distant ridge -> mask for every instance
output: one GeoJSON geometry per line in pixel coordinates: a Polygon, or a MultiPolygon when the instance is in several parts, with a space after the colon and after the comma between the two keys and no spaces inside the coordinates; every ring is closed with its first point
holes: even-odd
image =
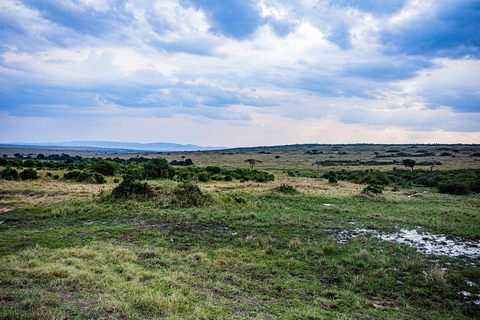
{"type": "Polygon", "coordinates": [[[35,147],[83,147],[99,148],[118,149],[124,149],[136,151],[155,151],[159,152],[188,151],[193,151],[216,150],[227,149],[224,147],[212,147],[210,146],[206,147],[190,144],[184,145],[180,144],[159,142],[153,143],[118,142],[106,141],[68,141],[66,142],[57,142],[29,143],[19,142],[8,144],[1,144],[4,145],[26,146],[35,147]]]}

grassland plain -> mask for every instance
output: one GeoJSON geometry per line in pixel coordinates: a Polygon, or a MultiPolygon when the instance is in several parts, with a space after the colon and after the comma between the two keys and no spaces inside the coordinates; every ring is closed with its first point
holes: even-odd
{"type": "MultiPolygon", "coordinates": [[[[114,200],[109,193],[117,184],[111,176],[104,185],[80,183],[49,177],[46,170],[39,170],[39,181],[0,181],[0,244],[0,319],[80,319],[103,318],[136,319],[315,319],[319,318],[362,319],[476,319],[480,313],[480,261],[478,257],[462,256],[454,257],[424,254],[407,245],[381,239],[370,233],[355,233],[359,228],[392,234],[402,228],[458,237],[480,243],[480,199],[474,194],[461,196],[441,194],[431,187],[388,188],[380,195],[361,194],[365,186],[348,182],[328,183],[327,179],[287,174],[292,170],[315,175],[317,168],[310,162],[320,156],[351,157],[351,161],[377,158],[376,149],[345,149],[346,155],[329,145],[333,154],[309,155],[310,147],[292,148],[283,152],[271,149],[228,150],[212,152],[164,154],[172,160],[187,156],[200,166],[215,164],[233,168],[248,166],[244,159],[265,157],[258,166],[275,174],[275,181],[267,183],[228,181],[197,183],[208,201],[202,206],[183,206],[171,199],[178,182],[167,180],[149,181],[157,195],[148,199],[114,200]]],[[[467,168],[478,169],[478,162],[461,149],[455,158],[449,157],[433,170],[467,168]]],[[[321,166],[321,172],[346,169],[347,166],[321,166]]],[[[373,168],[363,164],[347,168],[373,168]]]]}

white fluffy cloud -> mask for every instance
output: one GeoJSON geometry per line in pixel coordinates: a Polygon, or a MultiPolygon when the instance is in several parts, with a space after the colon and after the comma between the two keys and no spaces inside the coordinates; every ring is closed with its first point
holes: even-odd
{"type": "Polygon", "coordinates": [[[165,141],[230,146],[317,142],[479,142],[480,65],[478,59],[479,37],[462,32],[458,27],[461,20],[471,21],[468,31],[479,30],[478,10],[471,1],[462,0],[456,5],[451,1],[422,2],[401,0],[380,4],[376,1],[275,1],[271,0],[218,2],[204,0],[128,1],[26,1],[4,0],[0,6],[0,85],[1,93],[0,120],[3,142],[54,140],[68,139],[57,132],[63,128],[72,128],[69,140],[101,139],[108,140],[165,141]],[[49,129],[43,128],[42,135],[34,134],[34,128],[42,123],[49,123],[49,129]],[[436,33],[421,22],[426,21],[440,27],[436,33]],[[413,35],[417,29],[421,36],[416,48],[413,35]],[[453,34],[459,34],[456,41],[448,39],[453,34]],[[178,127],[183,127],[182,133],[173,134],[178,127]],[[132,138],[125,137],[125,125],[132,138]],[[460,15],[453,21],[452,12],[460,15]]]}

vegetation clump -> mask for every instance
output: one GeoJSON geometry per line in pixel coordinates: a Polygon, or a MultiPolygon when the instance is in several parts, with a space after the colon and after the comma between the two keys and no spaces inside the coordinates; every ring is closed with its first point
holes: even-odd
{"type": "Polygon", "coordinates": [[[472,191],[471,190],[468,184],[462,181],[452,180],[448,180],[450,181],[443,182],[438,185],[438,189],[440,193],[456,195],[464,195],[468,194],[472,191]]]}
{"type": "Polygon", "coordinates": [[[196,183],[189,182],[185,182],[178,185],[173,191],[173,195],[172,204],[182,207],[190,207],[194,206],[196,207],[205,205],[211,198],[207,195],[203,193],[196,183]]]}
{"type": "Polygon", "coordinates": [[[1,175],[2,179],[9,180],[17,180],[19,176],[18,171],[12,168],[7,167],[1,171],[1,175]]]}
{"type": "Polygon", "coordinates": [[[101,174],[97,172],[93,173],[85,170],[83,171],[78,170],[74,170],[64,174],[64,179],[68,180],[73,179],[78,182],[86,182],[91,183],[102,184],[106,183],[106,181],[105,177],[101,174]]]}
{"type": "Polygon", "coordinates": [[[128,175],[124,175],[122,182],[118,186],[113,189],[112,194],[114,198],[124,199],[128,198],[143,197],[148,197],[154,194],[151,189],[147,182],[142,182],[135,180],[132,176],[128,175]]]}
{"type": "Polygon", "coordinates": [[[365,194],[371,193],[374,194],[382,194],[384,190],[384,186],[379,184],[370,184],[362,190],[362,193],[365,194]]]}
{"type": "Polygon", "coordinates": [[[144,164],[143,169],[144,179],[173,179],[175,175],[175,170],[168,162],[165,158],[153,158],[144,164]]]}
{"type": "Polygon", "coordinates": [[[273,191],[285,194],[293,195],[298,194],[300,194],[300,191],[294,187],[290,185],[281,183],[281,185],[273,189],[273,191]]]}
{"type": "Polygon", "coordinates": [[[111,176],[115,175],[116,169],[116,167],[114,163],[100,158],[94,158],[96,159],[92,159],[91,165],[91,169],[95,172],[99,173],[106,176],[111,176]]]}
{"type": "Polygon", "coordinates": [[[38,179],[38,174],[36,170],[35,169],[27,168],[21,172],[19,176],[21,180],[34,180],[38,179]]]}

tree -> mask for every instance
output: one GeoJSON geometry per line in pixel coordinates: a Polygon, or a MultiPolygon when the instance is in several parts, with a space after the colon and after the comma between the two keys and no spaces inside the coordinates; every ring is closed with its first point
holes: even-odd
{"type": "Polygon", "coordinates": [[[323,163],[318,159],[311,165],[317,165],[317,171],[320,171],[320,165],[323,163]]]}
{"type": "Polygon", "coordinates": [[[414,160],[410,159],[404,159],[403,162],[404,166],[407,167],[411,168],[411,169],[413,173],[414,167],[416,163],[414,160]]]}
{"type": "Polygon", "coordinates": [[[40,160],[41,160],[45,159],[45,155],[43,154],[38,154],[36,158],[40,160]]]}
{"type": "Polygon", "coordinates": [[[254,166],[259,163],[262,163],[262,161],[254,159],[248,159],[244,161],[248,163],[249,163],[252,170],[253,170],[254,166]]]}
{"type": "Polygon", "coordinates": [[[275,157],[275,158],[277,162],[278,163],[280,156],[278,155],[276,156],[275,157]]]}

